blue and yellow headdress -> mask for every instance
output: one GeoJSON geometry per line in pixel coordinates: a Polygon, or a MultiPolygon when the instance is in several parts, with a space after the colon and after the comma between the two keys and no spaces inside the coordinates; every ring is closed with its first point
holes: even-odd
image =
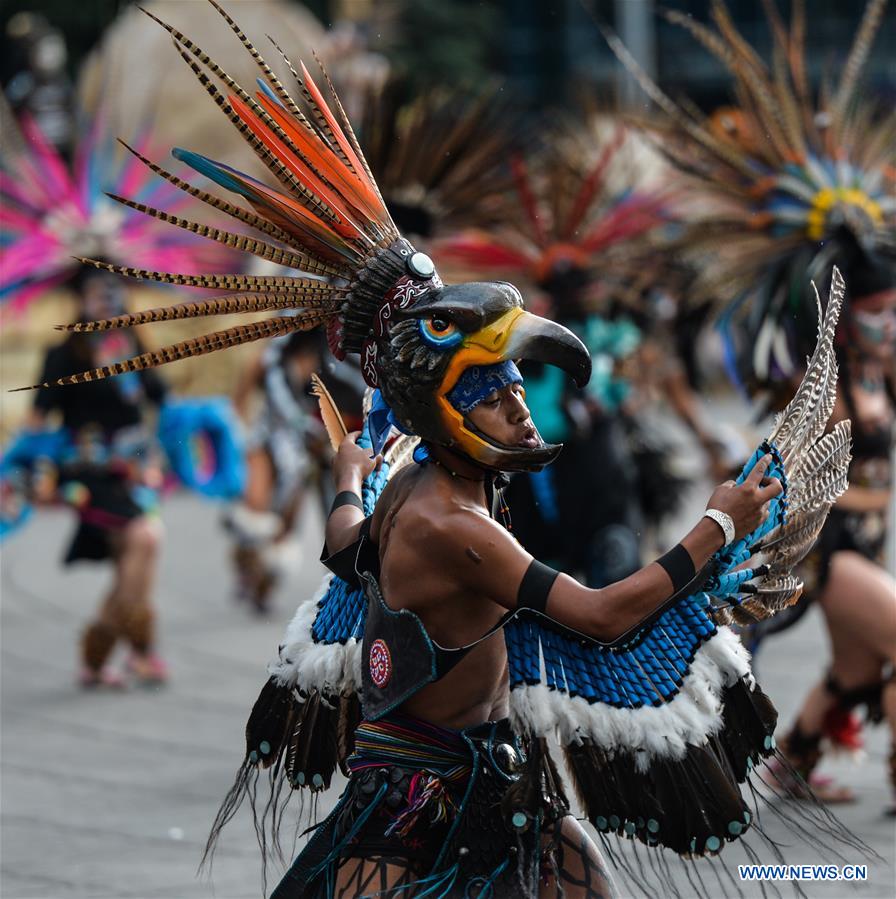
{"type": "Polygon", "coordinates": [[[795,2],[789,27],[771,2],[765,4],[774,43],[769,63],[738,33],[723,0],[711,3],[713,28],[675,11],[666,17],[687,30],[729,69],[736,105],[701,118],[694,104],[678,105],[649,80],[616,36],[607,36],[613,49],[665,115],[642,124],[656,137],[658,147],[685,178],[689,197],[684,234],[675,244],[693,256],[702,272],[694,291],[719,304],[731,354],[740,376],[759,385],[786,382],[801,368],[817,337],[818,314],[811,282],[828,283],[834,264],[842,270],[850,299],[863,293],[859,280],[871,269],[882,274],[877,280],[896,288],[893,265],[896,256],[896,113],[879,110],[862,90],[860,75],[883,17],[886,0],[869,0],[836,87],[812,95],[806,62],[806,4],[795,2]]]}

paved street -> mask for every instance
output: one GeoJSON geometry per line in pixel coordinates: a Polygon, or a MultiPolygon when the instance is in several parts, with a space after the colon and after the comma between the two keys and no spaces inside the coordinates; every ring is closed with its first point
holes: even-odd
{"type": "MultiPolygon", "coordinates": [[[[260,621],[230,599],[226,547],[214,507],[188,496],[175,496],[164,506],[167,540],[158,592],[163,652],[172,666],[172,684],[163,690],[133,692],[125,696],[81,692],[73,686],[77,634],[95,604],[108,573],[88,565],[64,570],[57,564],[73,521],[63,512],[44,512],[2,549],[2,896],[6,899],[117,899],[126,897],[184,899],[255,899],[261,895],[259,857],[248,815],[240,814],[224,833],[211,881],[196,879],[196,869],[213,814],[241,758],[243,725],[294,602],[315,588],[318,578],[319,522],[306,523],[302,536],[307,564],[278,594],[275,613],[260,621]]],[[[869,881],[855,884],[803,884],[808,897],[894,897],[894,823],[881,814],[888,798],[885,770],[887,742],[883,728],[869,734],[867,763],[859,767],[844,759],[826,767],[857,788],[862,802],[841,812],[844,822],[886,859],[869,868],[869,881]]],[[[801,625],[767,646],[760,660],[759,676],[787,723],[806,689],[824,666],[826,652],[814,612],[801,625]]],[[[798,845],[789,827],[769,816],[768,831],[784,845],[787,862],[835,862],[830,852],[798,845]]],[[[693,893],[678,861],[670,858],[668,867],[681,896],[693,893]]],[[[719,887],[713,873],[703,874],[712,895],[739,895],[734,886],[719,887]]],[[[728,847],[720,864],[733,874],[744,856],[728,847]]],[[[647,895],[672,895],[671,885],[654,883],[647,895]]],[[[755,847],[762,862],[775,861],[760,843],[755,847]]],[[[847,861],[862,862],[860,855],[846,850],[847,861]]],[[[744,884],[742,896],[762,895],[744,884]]],[[[280,868],[269,871],[269,884],[276,881],[280,868]]]]}

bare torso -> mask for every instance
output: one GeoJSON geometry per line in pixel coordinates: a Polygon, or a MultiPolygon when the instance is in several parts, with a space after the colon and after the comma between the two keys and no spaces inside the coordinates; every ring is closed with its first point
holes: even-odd
{"type": "MultiPolygon", "coordinates": [[[[492,526],[486,509],[484,487],[472,483],[454,484],[430,466],[414,466],[399,473],[390,483],[377,506],[370,535],[379,546],[381,569],[380,583],[387,605],[394,610],[407,609],[419,616],[432,640],[444,647],[462,646],[478,639],[499,621],[505,610],[485,596],[473,594],[453,577],[443,548],[444,532],[438,533],[437,521],[459,511],[483,517],[483,526],[492,526]]],[[[506,716],[508,708],[508,668],[503,634],[499,631],[473,649],[441,679],[421,689],[402,706],[403,712],[444,727],[459,729],[506,716]]]]}

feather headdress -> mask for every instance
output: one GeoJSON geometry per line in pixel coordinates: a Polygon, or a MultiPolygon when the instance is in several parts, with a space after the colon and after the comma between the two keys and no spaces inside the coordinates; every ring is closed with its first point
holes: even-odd
{"type": "Polygon", "coordinates": [[[511,159],[514,187],[501,209],[500,228],[493,235],[476,231],[446,239],[439,247],[446,255],[476,270],[495,270],[522,275],[550,293],[561,292],[573,282],[579,287],[598,277],[609,278],[611,268],[620,284],[626,281],[625,273],[635,274],[626,264],[666,217],[670,195],[663,190],[641,186],[642,176],[625,163],[636,149],[637,137],[618,124],[610,135],[594,121],[586,127],[561,122],[554,143],[528,158],[517,155],[511,159]],[[614,258],[614,266],[606,266],[608,253],[614,258]]]}
{"type": "Polygon", "coordinates": [[[392,79],[380,88],[367,90],[358,131],[361,145],[384,198],[401,231],[427,239],[454,229],[491,224],[503,197],[513,186],[508,163],[517,126],[508,104],[501,102],[497,90],[437,89],[407,100],[402,80],[392,79]]]}
{"type": "Polygon", "coordinates": [[[793,0],[790,26],[784,22],[773,0],[762,0],[773,38],[771,61],[764,60],[737,31],[723,0],[712,0],[711,13],[714,29],[678,12],[667,12],[668,19],[684,28],[725,65],[733,79],[734,105],[705,117],[690,104],[674,103],[639,67],[617,36],[606,35],[611,47],[664,114],[659,119],[642,123],[686,181],[692,203],[678,247],[698,258],[704,273],[697,289],[722,303],[728,333],[740,332],[749,355],[742,368],[759,383],[787,377],[799,367],[812,346],[817,326],[817,309],[809,282],[826,280],[834,263],[843,268],[850,293],[860,292],[850,269],[871,267],[892,268],[896,250],[896,112],[881,114],[860,91],[860,74],[883,16],[886,0],[870,0],[835,87],[825,85],[815,97],[810,89],[806,61],[806,10],[804,0],[793,0]]]}
{"type": "Polygon", "coordinates": [[[176,216],[148,201],[116,197],[128,209],[230,248],[242,250],[283,267],[287,273],[269,276],[190,274],[83,259],[87,263],[140,280],[224,291],[216,296],[70,326],[74,331],[98,331],[144,323],[233,313],[276,313],[269,317],[183,341],[114,364],[64,377],[55,384],[81,383],[196,356],[261,339],[323,327],[335,357],[358,352],[366,384],[381,388],[383,399],[404,431],[461,451],[485,467],[509,470],[540,468],[557,455],[560,447],[542,442],[536,448],[502,444],[475,430],[448,397],[468,368],[530,357],[559,366],[584,385],[590,374],[590,358],[578,338],[560,326],[524,312],[519,291],[506,283],[443,285],[431,259],[402,236],[390,214],[346,114],[327,77],[332,107],[305,67],[288,64],[299,91],[294,98],[238,26],[215,0],[210,0],[259,68],[258,91],[252,96],[199,46],[171,25],[155,19],[171,35],[175,48],[269,173],[275,186],[193,151],[174,149],[173,156],[236,197],[231,201],[199,189],[138,154],[139,160],[166,182],[258,232],[255,236],[221,229],[176,216]]]}
{"type": "Polygon", "coordinates": [[[68,165],[29,117],[23,118],[20,128],[4,103],[0,112],[4,143],[0,158],[0,242],[4,257],[0,275],[0,298],[15,308],[24,308],[30,301],[66,279],[80,266],[75,256],[95,256],[118,263],[127,262],[139,267],[183,270],[199,264],[212,272],[225,270],[230,254],[226,248],[208,244],[193,233],[176,230],[116,201],[119,195],[138,197],[145,204],[167,204],[174,213],[191,200],[166,182],[158,182],[142,162],[150,141],[145,135],[136,141],[136,147],[124,149],[115,142],[102,108],[78,134],[72,165],[68,165]]]}
{"type": "MultiPolygon", "coordinates": [[[[137,280],[215,290],[217,296],[71,326],[72,331],[94,331],[152,322],[244,312],[278,312],[282,314],[191,339],[113,365],[68,377],[60,383],[77,383],[142,369],[264,338],[325,325],[336,355],[359,350],[370,323],[363,315],[365,299],[371,311],[379,307],[382,287],[391,273],[380,271],[364,273],[364,265],[401,238],[376,186],[345,113],[334,94],[334,112],[303,64],[298,71],[288,63],[297,83],[299,100],[295,100],[231,17],[213,0],[209,0],[253,57],[261,75],[255,95],[250,95],[186,35],[147,12],[171,35],[175,48],[206,90],[274,178],[277,188],[200,154],[176,147],[173,157],[245,202],[242,206],[196,187],[135,151],[133,161],[158,177],[165,192],[184,192],[259,233],[258,237],[212,227],[165,212],[155,197],[136,200],[116,194],[118,204],[169,233],[185,232],[298,271],[301,275],[183,274],[181,266],[116,265],[86,258],[81,261],[137,280]],[[351,286],[355,287],[352,316],[339,316],[351,286]]],[[[392,269],[404,263],[397,249],[392,269]]]]}

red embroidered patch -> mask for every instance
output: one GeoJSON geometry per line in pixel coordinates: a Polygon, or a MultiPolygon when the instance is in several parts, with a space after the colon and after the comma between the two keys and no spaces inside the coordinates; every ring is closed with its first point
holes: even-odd
{"type": "Polygon", "coordinates": [[[376,687],[383,689],[392,677],[392,663],[390,651],[386,643],[381,639],[376,639],[370,648],[369,661],[371,678],[376,687]]]}

